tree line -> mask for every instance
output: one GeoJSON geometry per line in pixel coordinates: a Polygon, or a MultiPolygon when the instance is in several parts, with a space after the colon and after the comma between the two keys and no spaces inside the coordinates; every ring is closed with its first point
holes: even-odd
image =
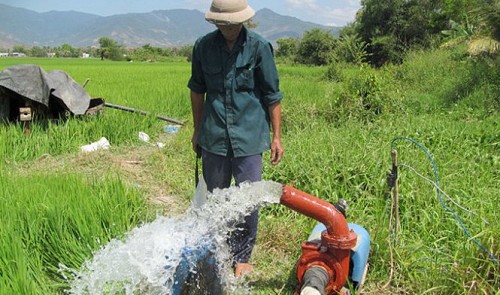
{"type": "Polygon", "coordinates": [[[360,9],[355,17],[355,21],[342,29],[337,38],[328,32],[317,29],[306,32],[302,38],[286,38],[278,40],[277,56],[297,63],[313,65],[324,65],[337,62],[360,63],[366,63],[379,67],[387,63],[399,64],[403,61],[407,52],[417,49],[426,49],[464,44],[468,46],[468,52],[474,56],[484,55],[491,56],[497,56],[500,51],[500,0],[362,0],[360,9]]]}
{"type": "Polygon", "coordinates": [[[89,47],[77,48],[68,44],[64,44],[60,46],[53,47],[47,46],[34,46],[30,48],[22,45],[16,45],[10,50],[0,48],[0,52],[11,53],[21,53],[27,56],[34,57],[46,57],[75,58],[86,56],[117,61],[124,60],[133,61],[131,60],[144,61],[161,61],[173,57],[180,57],[189,60],[191,56],[192,46],[188,46],[165,48],[155,47],[147,44],[139,48],[126,48],[113,39],[108,37],[101,37],[99,40],[99,47],[89,47]]]}

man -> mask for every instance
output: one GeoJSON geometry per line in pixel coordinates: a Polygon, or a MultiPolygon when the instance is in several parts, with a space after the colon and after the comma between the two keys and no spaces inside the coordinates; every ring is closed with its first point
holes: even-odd
{"type": "MultiPolygon", "coordinates": [[[[274,166],[281,161],[284,151],[281,140],[281,103],[282,95],[279,89],[279,81],[271,44],[253,31],[249,31],[243,24],[248,22],[255,13],[245,0],[213,0],[210,8],[205,15],[206,20],[216,25],[216,30],[198,39],[194,46],[192,60],[192,74],[188,84],[191,91],[191,98],[194,129],[192,140],[193,150],[202,155],[202,172],[208,191],[218,188],[228,188],[233,176],[236,185],[246,181],[260,181],[262,176],[262,152],[271,149],[271,162],[274,166]],[[272,141],[270,141],[270,124],[272,128],[272,141]]],[[[256,239],[258,219],[258,212],[254,211],[229,238],[229,243],[233,257],[236,277],[252,271],[252,266],[249,261],[256,239]]]]}

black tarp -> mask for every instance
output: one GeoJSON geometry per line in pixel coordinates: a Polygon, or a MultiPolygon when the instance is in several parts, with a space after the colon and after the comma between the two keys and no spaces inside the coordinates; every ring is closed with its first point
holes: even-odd
{"type": "Polygon", "coordinates": [[[0,121],[3,119],[12,119],[12,113],[17,112],[19,107],[29,106],[35,108],[35,112],[39,112],[45,116],[56,116],[63,112],[69,112],[75,115],[83,115],[88,110],[91,99],[90,95],[64,71],[59,70],[45,71],[39,65],[26,64],[8,67],[0,72],[0,121]]]}

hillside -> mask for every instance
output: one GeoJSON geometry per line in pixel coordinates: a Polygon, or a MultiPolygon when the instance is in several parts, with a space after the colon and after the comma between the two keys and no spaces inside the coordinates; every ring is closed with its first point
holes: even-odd
{"type": "MultiPolygon", "coordinates": [[[[77,47],[98,46],[98,39],[102,37],[110,37],[126,47],[140,47],[146,44],[158,47],[170,47],[188,45],[192,44],[198,37],[214,29],[213,25],[206,22],[203,13],[197,10],[180,9],[170,10],[159,10],[146,13],[132,13],[115,15],[106,17],[73,11],[55,11],[40,13],[25,9],[0,4],[0,48],[11,48],[15,45],[34,46],[56,46],[67,44],[77,47]]],[[[332,31],[335,35],[340,28],[323,26],[291,17],[278,14],[268,9],[263,9],[256,12],[254,19],[257,26],[255,30],[272,42],[285,37],[299,37],[306,31],[316,28],[332,31]]]]}

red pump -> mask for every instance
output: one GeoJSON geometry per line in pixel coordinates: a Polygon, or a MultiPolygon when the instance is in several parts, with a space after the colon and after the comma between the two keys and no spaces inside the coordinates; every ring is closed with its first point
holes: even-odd
{"type": "Polygon", "coordinates": [[[302,243],[302,254],[297,263],[297,272],[298,286],[295,294],[299,294],[304,281],[304,273],[313,267],[322,267],[328,274],[329,280],[325,287],[325,291],[327,295],[339,294],[346,283],[349,273],[351,249],[356,246],[357,236],[353,230],[349,230],[348,224],[343,214],[338,211],[335,206],[325,201],[289,186],[284,185],[280,203],[291,209],[314,219],[322,223],[326,226],[326,231],[322,232],[320,242],[314,241],[306,241],[302,243]]]}

